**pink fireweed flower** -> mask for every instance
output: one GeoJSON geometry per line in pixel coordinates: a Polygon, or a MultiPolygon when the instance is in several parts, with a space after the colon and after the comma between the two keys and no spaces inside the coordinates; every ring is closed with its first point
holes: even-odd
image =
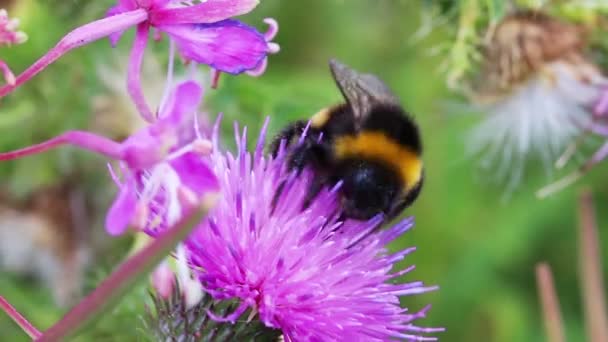
{"type": "MultiPolygon", "coordinates": [[[[32,77],[61,56],[71,50],[101,38],[110,36],[111,44],[115,45],[123,32],[130,27],[136,27],[136,34],[131,53],[127,77],[128,90],[143,117],[148,121],[154,121],[154,117],[143,96],[139,76],[145,49],[147,45],[150,28],[154,28],[159,32],[163,32],[176,42],[180,53],[185,57],[201,64],[207,64],[220,71],[235,74],[250,70],[259,70],[264,65],[267,54],[278,51],[277,45],[268,41],[266,36],[258,32],[253,28],[239,22],[227,19],[251,11],[257,4],[258,0],[210,0],[194,5],[175,0],[119,0],[117,4],[109,9],[106,18],[89,23],[74,30],[64,37],[55,47],[16,78],[15,84],[0,88],[0,97],[5,95],[32,77]]],[[[271,26],[270,32],[275,29],[271,26]]]]}
{"type": "Polygon", "coordinates": [[[132,135],[121,143],[85,131],[70,131],[45,142],[19,150],[0,154],[0,160],[14,159],[42,152],[62,144],[68,144],[100,154],[120,162],[122,180],[111,170],[112,176],[119,188],[119,192],[106,217],[106,228],[111,235],[122,234],[130,223],[141,229],[145,228],[168,227],[179,221],[185,211],[208,191],[217,190],[217,182],[210,168],[201,156],[210,152],[211,143],[192,133],[196,128],[189,119],[195,113],[202,98],[202,88],[194,81],[187,81],[176,86],[162,110],[157,121],[132,135]]]}
{"type": "Polygon", "coordinates": [[[408,218],[387,229],[379,229],[381,216],[365,222],[357,221],[337,222],[335,213],[337,208],[336,189],[323,191],[307,210],[301,211],[302,203],[311,181],[311,174],[306,172],[296,178],[286,170],[284,150],[276,159],[262,154],[267,120],[254,153],[246,152],[246,131],[237,141],[237,156],[218,150],[218,119],[212,138],[214,149],[208,158],[219,180],[223,195],[209,215],[185,242],[192,270],[197,276],[205,291],[218,300],[238,299],[241,305],[227,317],[218,317],[212,312],[207,313],[215,320],[233,322],[251,308],[250,320],[256,314],[267,327],[280,329],[287,341],[335,341],[339,340],[370,341],[397,339],[428,341],[436,338],[422,335],[443,330],[435,328],[421,328],[413,323],[426,315],[428,307],[418,312],[412,312],[400,307],[399,297],[429,292],[438,287],[425,287],[422,282],[395,283],[395,279],[411,271],[414,267],[398,272],[390,272],[395,264],[415,249],[410,248],[391,254],[386,249],[387,244],[411,228],[414,220],[408,218]],[[271,206],[277,187],[284,178],[289,180],[273,213],[271,206]]]}
{"type": "MultiPolygon", "coordinates": [[[[0,9],[0,47],[6,45],[8,46],[16,44],[21,44],[27,40],[27,35],[23,32],[17,30],[19,26],[19,20],[15,18],[10,19],[6,10],[4,9],[0,9]]],[[[0,71],[4,76],[6,83],[10,85],[15,84],[15,77],[6,63],[0,59],[0,71]]]]}
{"type": "Polygon", "coordinates": [[[18,30],[19,24],[20,24],[19,20],[15,18],[11,19],[9,18],[8,13],[5,9],[0,9],[0,45],[7,45],[20,44],[26,41],[28,37],[24,32],[18,30]]]}

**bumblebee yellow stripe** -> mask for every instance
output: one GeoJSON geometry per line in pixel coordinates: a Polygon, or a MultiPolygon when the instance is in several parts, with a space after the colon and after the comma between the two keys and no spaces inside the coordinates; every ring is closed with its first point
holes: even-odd
{"type": "Polygon", "coordinates": [[[317,128],[319,128],[325,125],[325,123],[329,120],[330,114],[332,110],[335,107],[329,107],[321,110],[315,114],[311,117],[311,126],[317,128]]]}
{"type": "Polygon", "coordinates": [[[363,132],[355,136],[346,136],[338,137],[335,142],[334,147],[337,158],[342,159],[352,157],[364,158],[383,162],[396,168],[399,172],[405,184],[405,189],[409,190],[415,186],[420,180],[422,176],[423,163],[417,154],[406,146],[402,146],[381,132],[373,131],[375,132],[363,132]]]}

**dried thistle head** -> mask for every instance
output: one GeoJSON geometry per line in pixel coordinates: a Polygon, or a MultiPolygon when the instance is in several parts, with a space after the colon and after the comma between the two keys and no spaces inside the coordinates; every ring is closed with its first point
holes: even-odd
{"type": "MultiPolygon", "coordinates": [[[[577,69],[580,79],[584,80],[594,68],[583,56],[583,51],[587,43],[587,33],[584,27],[563,21],[538,11],[527,10],[516,12],[507,16],[495,26],[490,28],[486,35],[483,70],[481,84],[485,92],[503,92],[508,91],[526,81],[538,73],[545,73],[547,65],[557,61],[562,61],[577,69]]],[[[548,80],[553,77],[550,73],[546,73],[548,80]]]]}
{"type": "Polygon", "coordinates": [[[480,155],[482,168],[489,172],[497,183],[507,182],[508,190],[512,190],[520,183],[528,164],[535,166],[540,161],[547,174],[551,176],[556,160],[565,150],[589,125],[592,120],[591,108],[598,99],[604,87],[608,86],[608,79],[592,61],[585,56],[588,32],[584,27],[563,21],[538,11],[525,11],[508,15],[494,27],[488,30],[483,67],[470,94],[473,104],[484,116],[483,120],[472,130],[468,144],[469,155],[480,155]]]}

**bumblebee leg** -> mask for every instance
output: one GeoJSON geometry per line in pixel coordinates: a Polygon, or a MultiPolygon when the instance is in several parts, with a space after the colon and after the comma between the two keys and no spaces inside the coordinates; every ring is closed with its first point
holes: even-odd
{"type": "MultiPolygon", "coordinates": [[[[300,176],[306,167],[311,167],[315,174],[311,182],[310,188],[305,197],[303,204],[303,209],[307,208],[322,189],[326,183],[327,178],[324,174],[329,162],[329,149],[324,145],[318,143],[311,138],[307,138],[302,144],[295,148],[288,161],[288,169],[296,171],[296,176],[300,176]]],[[[283,180],[277,188],[272,203],[272,212],[273,212],[283,191],[284,191],[287,180],[283,180]]]]}
{"type": "Polygon", "coordinates": [[[308,122],[300,120],[293,123],[286,127],[280,132],[276,136],[273,140],[270,146],[270,152],[274,158],[278,154],[280,146],[282,141],[285,141],[285,145],[286,147],[290,145],[294,137],[303,134],[308,122]]]}
{"type": "MultiPolygon", "coordinates": [[[[292,152],[287,162],[288,171],[296,170],[296,175],[300,176],[302,172],[309,162],[317,160],[314,156],[316,152],[315,142],[313,142],[308,136],[305,141],[292,152]]],[[[277,155],[282,141],[285,140],[288,145],[296,134],[302,134],[306,126],[304,121],[298,121],[286,128],[280,133],[276,137],[271,145],[271,152],[273,156],[277,155]]],[[[271,203],[271,214],[274,213],[279,199],[286,185],[287,179],[284,179],[279,185],[276,190],[271,203]]]]}
{"type": "Polygon", "coordinates": [[[317,142],[312,136],[309,136],[301,145],[295,148],[289,160],[288,165],[289,169],[293,170],[294,169],[298,170],[298,175],[300,175],[304,168],[308,166],[312,168],[315,172],[320,173],[327,169],[330,162],[330,151],[328,146],[317,142]]]}
{"type": "Polygon", "coordinates": [[[401,212],[412,202],[408,203],[407,201],[401,201],[395,205],[386,213],[383,221],[386,222],[391,220],[395,218],[401,214],[401,212]]]}
{"type": "Polygon", "coordinates": [[[308,166],[314,170],[315,174],[311,182],[309,190],[306,195],[303,202],[303,210],[309,207],[311,203],[327,183],[328,179],[327,175],[325,174],[330,162],[330,152],[328,146],[318,143],[312,139],[308,139],[300,146],[295,150],[290,161],[290,168],[298,170],[298,175],[308,166]]]}
{"type": "Polygon", "coordinates": [[[386,213],[385,222],[393,219],[400,215],[402,211],[406,208],[411,205],[418,196],[421,190],[422,186],[424,182],[424,175],[418,184],[412,189],[409,192],[403,200],[397,203],[386,213]]]}

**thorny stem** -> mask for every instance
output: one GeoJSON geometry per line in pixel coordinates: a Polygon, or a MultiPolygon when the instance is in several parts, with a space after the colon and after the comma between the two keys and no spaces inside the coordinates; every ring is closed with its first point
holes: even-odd
{"type": "Polygon", "coordinates": [[[548,342],[565,342],[565,337],[562,316],[560,310],[558,297],[557,297],[552,274],[549,265],[545,263],[541,263],[536,266],[536,274],[537,286],[540,299],[548,342]]]}
{"type": "Polygon", "coordinates": [[[41,335],[40,331],[38,330],[24,317],[4,298],[0,295],[0,308],[10,316],[21,328],[25,333],[27,333],[30,338],[35,339],[39,338],[41,335]]]}
{"type": "Polygon", "coordinates": [[[586,327],[588,340],[594,342],[601,342],[608,341],[608,317],[606,311],[602,267],[600,254],[599,239],[592,198],[590,191],[586,189],[579,195],[579,268],[581,285],[586,321],[586,327]]]}
{"type": "Polygon", "coordinates": [[[95,21],[84,25],[75,29],[62,38],[57,45],[50,50],[42,57],[22,73],[16,77],[14,84],[9,84],[0,88],[0,97],[4,97],[18,87],[29,80],[45,68],[70,51],[116,32],[121,31],[144,21],[149,17],[145,9],[138,9],[133,11],[127,12],[95,21]]]}

